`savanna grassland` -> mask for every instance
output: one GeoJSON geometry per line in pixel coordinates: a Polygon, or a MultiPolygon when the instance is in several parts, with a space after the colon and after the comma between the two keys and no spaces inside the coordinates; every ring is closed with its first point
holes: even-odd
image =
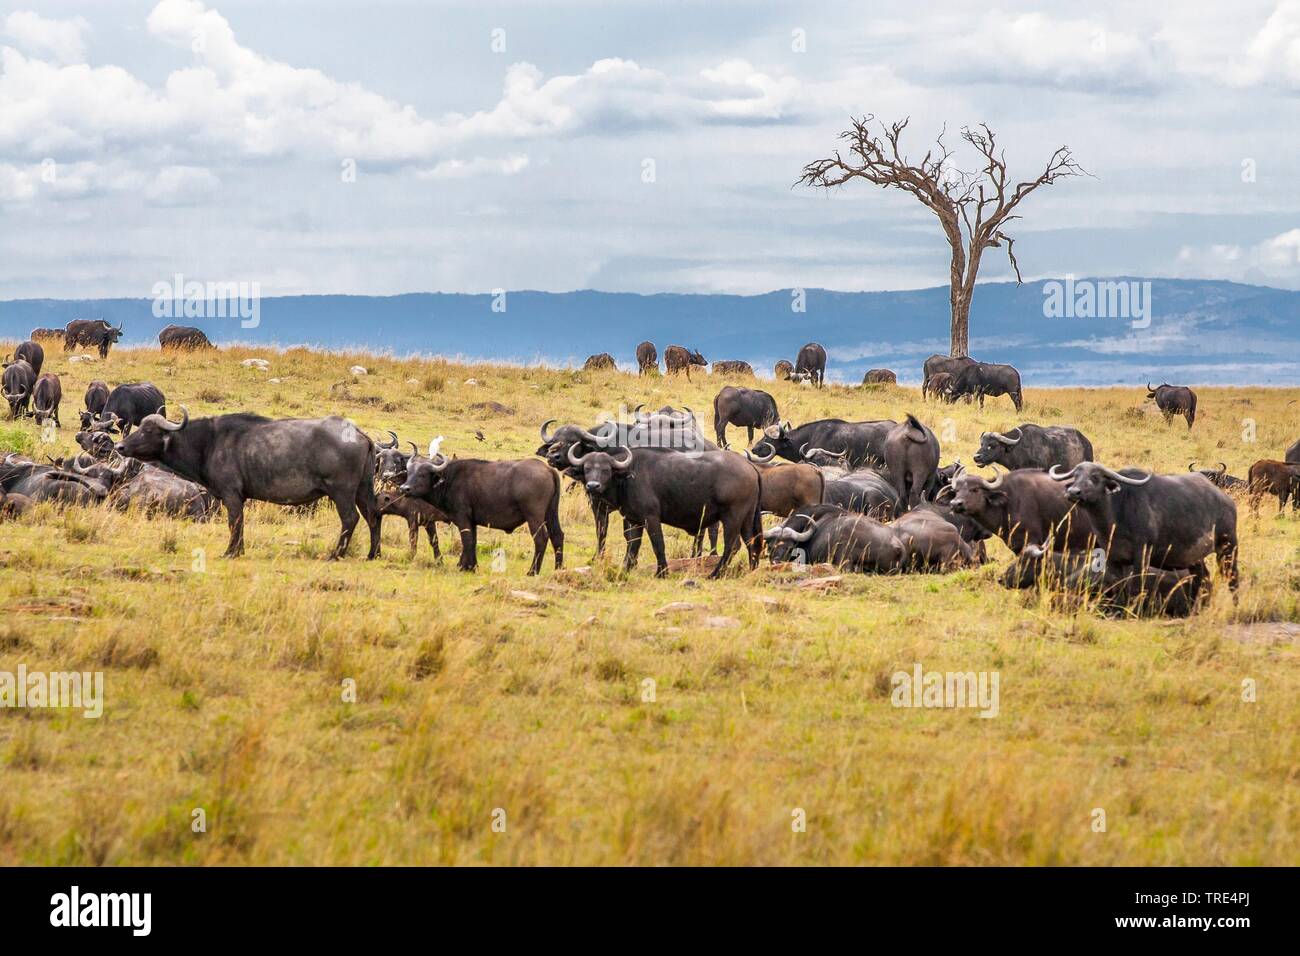
{"type": "MultiPolygon", "coordinates": [[[[383,558],[367,564],[362,526],[345,561],[325,561],[339,527],[330,507],[306,517],[264,504],[249,510],[246,558],[225,561],[226,523],[196,524],[104,510],[40,508],[0,527],[0,670],[103,670],[107,687],[102,719],[66,710],[0,709],[0,864],[1294,864],[1300,861],[1300,626],[1300,521],[1267,504],[1257,519],[1241,508],[1243,585],[1235,601],[1223,586],[1192,620],[1113,620],[998,586],[1008,552],[993,542],[990,565],[945,575],[847,577],[825,591],[800,585],[808,576],[742,570],[716,583],[688,571],[655,581],[649,545],[632,575],[620,572],[623,544],[614,520],[608,559],[588,572],[525,576],[532,545],[524,533],[481,532],[478,574],[456,572],[454,533],[441,525],[445,562],[436,566],[424,539],[411,558],[402,520],[386,518],[383,558]],[[891,674],[920,662],[927,671],[998,671],[1001,713],[892,707],[891,674]],[[496,548],[505,548],[505,571],[490,570],[496,548]],[[194,809],[204,810],[207,832],[193,832],[194,809]],[[697,606],[656,615],[673,601],[697,606]]],[[[150,380],[195,416],[243,409],[274,416],[348,415],[374,437],[390,429],[423,445],[442,434],[445,453],[496,458],[530,456],[544,418],[588,424],[623,405],[688,405],[707,419],[719,382],[323,353],[238,350],[166,358],[154,350],[115,350],[106,362],[71,365],[55,345],[46,366],[63,377],[65,429],[48,447],[31,420],[0,425],[0,444],[39,456],[71,452],[80,398],[89,379],[150,380]],[[239,365],[255,354],[270,359],[268,372],[239,365]]],[[[1027,422],[1076,424],[1091,437],[1102,462],[1183,472],[1191,460],[1226,461],[1236,475],[1300,435],[1299,390],[1202,389],[1197,426],[1165,425],[1138,389],[1028,389],[1023,417],[1003,398],[978,406],[923,406],[917,388],[812,388],[768,382],[787,420],[883,418],[916,411],[944,440],[944,460],[970,460],[981,430],[1027,422]]],[[[595,530],[582,492],[565,491],[562,508],[568,567],[591,565],[595,530]]],[[[670,531],[670,558],[689,554],[686,534],[670,531]]]]}

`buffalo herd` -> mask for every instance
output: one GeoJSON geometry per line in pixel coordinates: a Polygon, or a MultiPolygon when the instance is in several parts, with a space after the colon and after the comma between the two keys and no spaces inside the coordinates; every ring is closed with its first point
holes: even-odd
{"type": "MultiPolygon", "coordinates": [[[[1300,441],[1287,450],[1283,461],[1260,460],[1244,479],[1228,474],[1226,464],[1169,475],[1100,464],[1089,439],[1077,428],[1026,423],[981,434],[972,461],[994,471],[991,478],[967,472],[959,461],[943,466],[937,434],[910,412],[900,419],[783,421],[772,393],[726,384],[713,399],[713,442],[690,409],[666,407],[592,424],[544,422],[534,459],[488,460],[446,454],[438,437],[424,450],[391,432],[377,442],[342,417],[276,420],[242,412],[194,419],[183,405],[174,421],[162,391],[148,381],[110,385],[97,379],[86,389],[75,457],[39,463],[10,452],[0,462],[0,506],[10,515],[41,501],[129,507],[204,521],[224,510],[229,524],[228,558],[244,553],[244,508],[249,500],[300,508],[328,498],[337,510],[341,528],[330,557],[343,557],[359,521],[368,527],[370,559],[380,554],[381,518],[392,514],[406,521],[413,552],[422,527],[439,562],[438,522],[456,527],[462,571],[476,570],[478,528],[512,531],[526,525],[535,547],[528,573],[539,574],[549,545],[556,569],[563,568],[564,533],[558,516],[564,477],[586,493],[595,525],[597,556],[604,552],[612,514],[622,517],[625,571],[636,567],[643,538],[649,536],[658,577],[669,572],[664,526],[688,532],[694,556],[718,554],[711,576],[721,576],[742,549],[753,569],[765,550],[774,563],[827,564],[866,574],[948,571],[986,562],[986,540],[997,537],[1014,555],[1000,580],[1008,589],[1036,587],[1087,596],[1099,609],[1121,613],[1191,614],[1209,588],[1208,558],[1213,554],[1220,578],[1235,591],[1240,573],[1236,502],[1227,492],[1277,496],[1280,508],[1300,501],[1300,441]],[[727,427],[745,429],[746,448],[731,450],[727,427]],[[764,514],[780,519],[765,530],[764,514]]],[[[925,362],[922,395],[948,401],[1007,396],[1019,411],[1023,403],[1019,373],[1010,366],[935,355],[925,362]]],[[[12,419],[30,415],[43,426],[61,427],[59,376],[40,372],[45,353],[33,339],[5,361],[3,384],[12,419]]],[[[78,321],[64,330],[66,347],[95,343],[106,357],[122,326],[78,321]]],[[[785,369],[788,380],[824,385],[826,350],[810,342],[785,369]]],[[[1148,394],[1164,416],[1195,420],[1196,396],[1187,388],[1162,385],[1148,394]]],[[[212,345],[200,331],[169,327],[159,338],[163,348],[207,349],[212,345]]],[[[700,352],[673,344],[663,354],[669,374],[708,366],[700,352]]],[[[639,373],[658,372],[658,352],[651,342],[636,348],[639,373]]],[[[713,374],[753,375],[746,362],[717,363],[713,374]]],[[[611,354],[589,358],[588,369],[617,368],[611,354]]],[[[874,382],[894,384],[893,373],[880,369],[874,382]]]]}

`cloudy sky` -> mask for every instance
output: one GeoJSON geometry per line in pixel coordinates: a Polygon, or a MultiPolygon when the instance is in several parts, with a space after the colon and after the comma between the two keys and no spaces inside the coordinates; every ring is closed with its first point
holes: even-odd
{"type": "MultiPolygon", "coordinates": [[[[947,282],[946,247],[931,216],[914,201],[855,184],[830,195],[792,186],[803,163],[830,153],[850,113],[912,118],[906,145],[918,156],[941,129],[985,122],[998,132],[1015,175],[1033,177],[1056,147],[1067,143],[1094,178],[1069,179],[1027,200],[1015,250],[1025,277],[1116,274],[1227,278],[1300,289],[1300,0],[1185,0],[1142,4],[1002,3],[979,10],[963,3],[492,2],[422,3],[196,0],[0,3],[0,298],[148,296],[154,283],[181,272],[187,279],[261,282],[263,294],[580,289],[756,293],[789,286],[865,290],[928,287],[947,282]]],[[[982,278],[1007,278],[1005,260],[988,258],[982,278]]]]}

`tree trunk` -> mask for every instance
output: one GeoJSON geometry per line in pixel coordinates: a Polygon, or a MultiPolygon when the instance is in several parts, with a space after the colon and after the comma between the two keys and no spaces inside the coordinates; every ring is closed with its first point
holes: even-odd
{"type": "MultiPolygon", "coordinates": [[[[968,268],[965,255],[959,244],[953,244],[953,250],[950,274],[950,303],[951,309],[950,332],[950,357],[967,357],[969,350],[968,327],[970,307],[974,289],[968,286],[966,273],[968,268]]],[[[976,263],[971,263],[971,268],[977,268],[976,263]]]]}

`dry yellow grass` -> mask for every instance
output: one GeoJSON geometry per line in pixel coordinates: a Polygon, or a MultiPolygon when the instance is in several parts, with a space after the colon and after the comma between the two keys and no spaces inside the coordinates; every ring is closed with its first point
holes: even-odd
{"type": "MultiPolygon", "coordinates": [[[[61,710],[0,710],[0,863],[507,864],[1293,864],[1299,860],[1300,674],[1294,634],[1274,622],[1298,622],[1300,521],[1242,512],[1244,585],[1236,602],[1221,588],[1205,612],[1187,621],[1119,621],[1057,611],[996,584],[1007,552],[996,544],[991,566],[948,575],[848,579],[838,591],[815,595],[763,572],[714,581],[654,580],[646,563],[628,578],[617,571],[623,541],[613,532],[610,561],[586,576],[524,578],[531,547],[525,536],[484,532],[477,576],[434,565],[426,544],[410,559],[403,523],[388,519],[382,560],[365,563],[363,531],[345,562],[324,562],[338,527],[328,508],[306,519],[266,505],[250,512],[245,559],[222,561],[226,528],[94,511],[45,509],[0,529],[0,670],[104,670],[107,704],[99,721],[61,710]],[[998,671],[1001,715],[890,706],[890,675],[920,662],[933,671],[998,671]],[[671,601],[698,603],[702,611],[655,617],[671,601]],[[508,557],[503,574],[488,570],[496,547],[508,557]],[[192,832],[194,809],[205,810],[207,832],[192,832]],[[1242,701],[1245,679],[1257,683],[1257,701],[1242,701]],[[706,615],[733,618],[737,626],[708,626],[706,615]],[[1093,830],[1095,808],[1106,811],[1106,832],[1093,830]],[[796,808],[806,813],[806,831],[792,829],[796,808]],[[356,703],[343,700],[345,681],[355,681],[356,703]]],[[[70,423],[88,379],[151,380],[195,415],[247,409],[275,416],[345,414],[375,436],[387,427],[422,443],[441,433],[447,452],[498,458],[530,455],[541,419],[587,422],[622,405],[688,404],[705,418],[718,383],[291,351],[164,357],[154,350],[114,350],[108,362],[72,366],[54,349],[47,364],[62,375],[70,423]],[[270,358],[269,373],[240,367],[250,354],[270,358]],[[468,408],[491,400],[510,407],[506,414],[468,408]],[[354,382],[346,370],[357,362],[372,373],[354,382]]],[[[1102,461],[1182,471],[1191,459],[1226,460],[1235,474],[1295,440],[1294,390],[1203,389],[1194,431],[1139,410],[1140,389],[1028,389],[1024,420],[1076,424],[1092,437],[1102,461]]],[[[1020,421],[1005,398],[979,408],[922,406],[916,388],[810,388],[768,383],[787,419],[896,417],[913,409],[945,438],[945,456],[969,460],[982,429],[1020,421]]],[[[564,494],[568,564],[587,564],[595,536],[583,495],[564,494]]],[[[37,454],[71,450],[73,427],[47,448],[29,421],[0,429],[0,445],[23,441],[37,454]]],[[[687,554],[686,535],[672,532],[670,555],[687,554]]]]}

